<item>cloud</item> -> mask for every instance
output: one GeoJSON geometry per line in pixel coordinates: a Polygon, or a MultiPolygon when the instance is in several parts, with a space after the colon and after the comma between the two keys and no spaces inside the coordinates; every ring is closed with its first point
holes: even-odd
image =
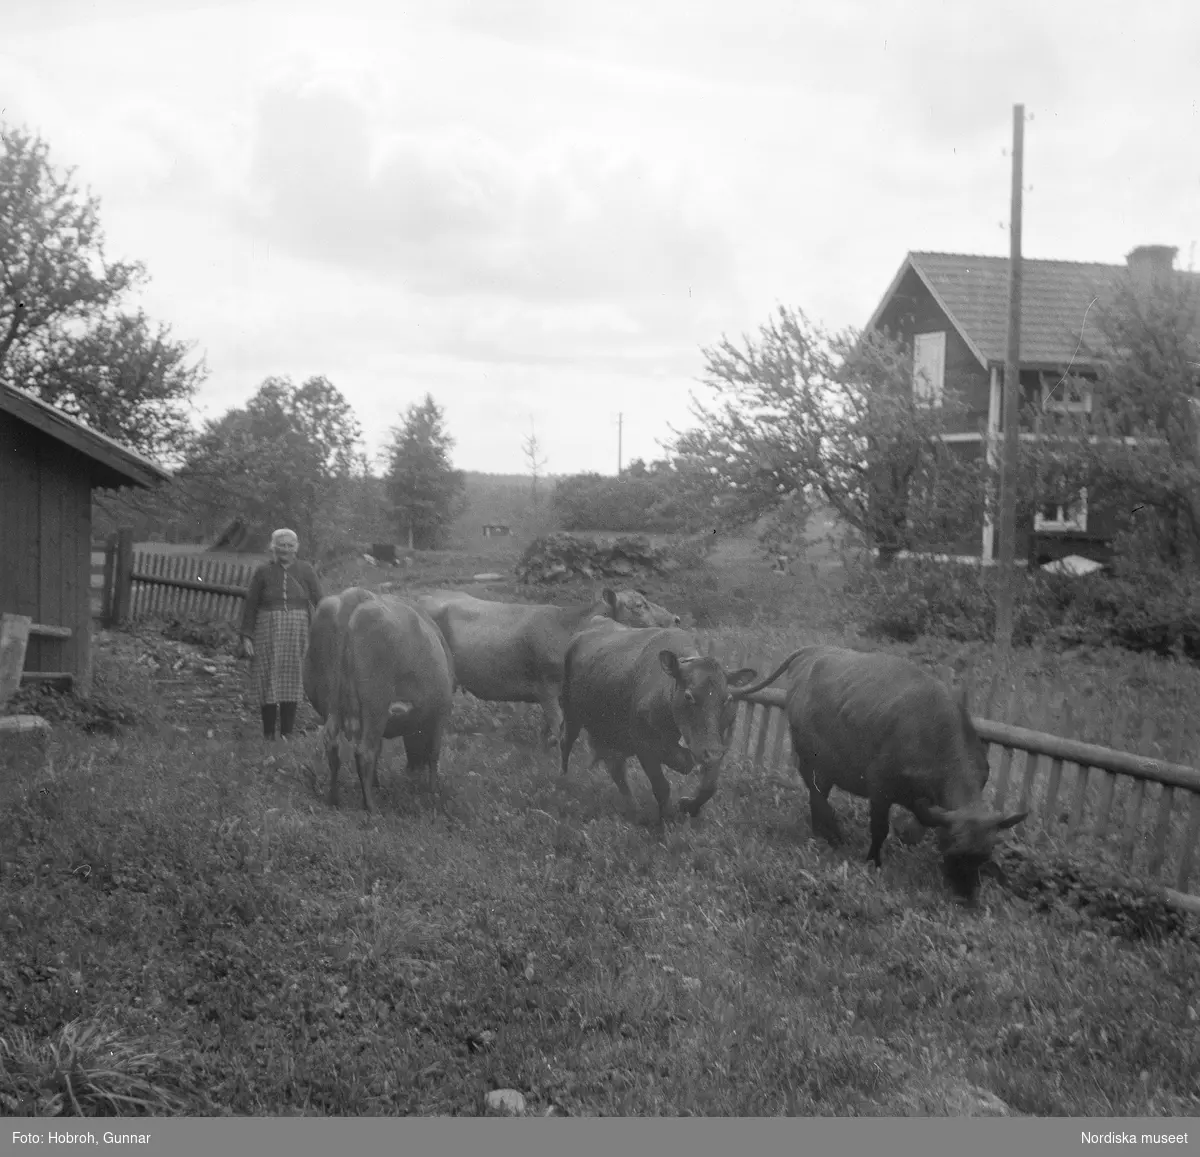
{"type": "Polygon", "coordinates": [[[491,295],[545,303],[563,301],[596,302],[716,293],[729,283],[734,265],[732,247],[722,232],[690,211],[681,175],[658,171],[637,156],[581,150],[564,153],[543,148],[518,153],[463,131],[451,134],[397,133],[380,140],[360,103],[326,85],[272,91],[261,102],[253,149],[253,194],[237,212],[243,228],[308,258],[399,283],[428,296],[491,295]]]}

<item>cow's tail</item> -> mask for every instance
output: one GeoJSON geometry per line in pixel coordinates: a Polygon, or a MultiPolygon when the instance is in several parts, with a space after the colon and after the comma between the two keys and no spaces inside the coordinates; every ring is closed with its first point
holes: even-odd
{"type": "Polygon", "coordinates": [[[331,715],[336,714],[334,734],[340,731],[352,745],[357,743],[361,736],[361,699],[357,675],[357,665],[355,661],[355,651],[350,630],[343,631],[338,666],[338,686],[331,715]]]}
{"type": "Polygon", "coordinates": [[[794,660],[809,648],[803,647],[795,650],[769,675],[747,685],[730,689],[734,699],[742,699],[770,685],[785,672],[794,660]]]}

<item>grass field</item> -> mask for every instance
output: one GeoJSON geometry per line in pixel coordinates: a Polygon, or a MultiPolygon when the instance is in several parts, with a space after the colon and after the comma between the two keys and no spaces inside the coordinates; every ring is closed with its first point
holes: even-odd
{"type": "MultiPolygon", "coordinates": [[[[1200,938],[1195,925],[1145,905],[1139,923],[1101,906],[1077,908],[986,880],[977,912],[953,904],[941,881],[934,847],[886,843],[881,874],[861,864],[867,842],[862,810],[835,795],[851,844],[837,851],[810,839],[805,799],[766,788],[738,753],[702,818],[655,831],[653,801],[641,770],[630,769],[637,814],[622,814],[612,782],[578,748],[566,781],[536,744],[537,708],[491,707],[460,697],[436,794],[410,784],[392,744],[385,748],[380,815],[366,816],[356,789],[330,810],[315,731],[266,750],[245,697],[244,670],[221,651],[168,640],[150,626],[98,640],[95,709],[0,754],[0,1110],[6,1113],[467,1114],[482,1112],[488,1089],[517,1088],[533,1113],[666,1115],[883,1114],[1195,1115],[1200,1112],[1200,938]]],[[[832,572],[779,576],[733,547],[706,574],[646,588],[671,607],[690,599],[724,653],[749,650],[763,666],[809,638],[846,638],[832,572]]],[[[1191,667],[1113,655],[1021,655],[1013,682],[1026,717],[1054,689],[1096,737],[1129,694],[1164,729],[1185,718],[1200,689],[1191,667]]],[[[404,585],[434,585],[499,568],[493,556],[424,556],[404,585]]],[[[987,681],[985,651],[924,645],[908,652],[987,681]]],[[[1025,877],[1057,869],[1017,833],[1025,877]]],[[[397,581],[398,571],[365,565],[341,580],[397,581]]],[[[502,585],[494,597],[534,596],[502,585]]]]}

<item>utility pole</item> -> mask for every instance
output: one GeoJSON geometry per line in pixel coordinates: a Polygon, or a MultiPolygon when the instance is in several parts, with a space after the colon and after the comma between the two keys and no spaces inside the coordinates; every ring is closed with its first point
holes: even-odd
{"type": "Polygon", "coordinates": [[[1014,568],[1016,495],[1019,439],[1018,430],[1020,342],[1022,193],[1024,105],[1018,104],[1013,106],[1013,135],[1010,240],[1009,314],[1003,390],[1002,416],[1004,435],[1000,478],[999,567],[995,643],[1005,653],[1011,648],[1015,578],[1014,568]]]}
{"type": "Polygon", "coordinates": [[[618,478],[622,472],[622,438],[623,414],[619,412],[618,417],[618,478]]]}

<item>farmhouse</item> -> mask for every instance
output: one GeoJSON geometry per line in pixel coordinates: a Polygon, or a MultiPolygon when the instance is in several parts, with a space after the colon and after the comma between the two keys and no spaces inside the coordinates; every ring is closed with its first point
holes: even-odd
{"type": "Polygon", "coordinates": [[[24,661],[24,671],[68,675],[76,689],[86,695],[90,682],[92,491],[97,488],[152,487],[171,477],[163,468],[106,436],[92,430],[25,391],[0,384],[0,612],[29,616],[33,622],[24,661]]]}
{"type": "MultiPolygon", "coordinates": [[[[1002,388],[1007,339],[1009,258],[910,251],[865,328],[886,330],[913,343],[914,387],[939,405],[946,389],[958,390],[967,409],[945,436],[957,453],[999,460],[1002,425],[1002,388]]],[[[1023,258],[1019,382],[1021,406],[1038,406],[1045,412],[1091,412],[1092,397],[1086,386],[1070,386],[1065,378],[1094,379],[1095,365],[1084,353],[1101,339],[1092,319],[1093,309],[1126,266],[1023,258]]],[[[1072,554],[1105,560],[1115,525],[1114,496],[1080,494],[1049,497],[1034,510],[1018,510],[1015,554],[1036,564],[1072,554]]],[[[1190,279],[1200,290],[1200,275],[1173,270],[1176,247],[1144,244],[1127,255],[1128,270],[1138,286],[1162,276],[1190,279]]],[[[964,540],[946,544],[947,553],[992,561],[998,547],[998,529],[985,513],[977,530],[964,540]]],[[[1020,438],[1037,438],[1022,415],[1020,438]]]]}

